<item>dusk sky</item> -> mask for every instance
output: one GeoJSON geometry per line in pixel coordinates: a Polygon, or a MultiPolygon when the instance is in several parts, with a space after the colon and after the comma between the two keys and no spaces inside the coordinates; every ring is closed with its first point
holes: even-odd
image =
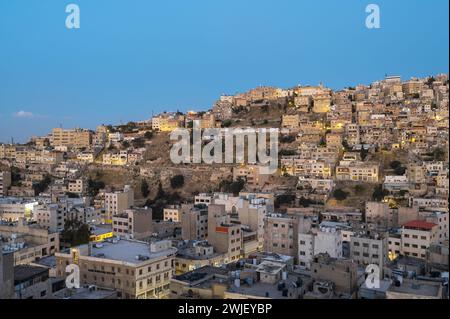
{"type": "Polygon", "coordinates": [[[132,0],[0,0],[0,142],[27,141],[30,136],[47,134],[53,128],[61,125],[65,128],[82,127],[94,129],[98,125],[149,119],[153,112],[209,109],[220,94],[242,92],[260,85],[271,85],[287,88],[300,84],[317,84],[322,81],[326,86],[336,89],[382,79],[386,74],[401,75],[404,80],[414,76],[423,77],[440,73],[448,73],[449,45],[449,0],[369,0],[328,0],[312,1],[290,0],[271,1],[261,0],[177,0],[163,1],[132,0]],[[70,2],[79,5],[81,12],[81,29],[67,30],[65,8],[70,2]],[[366,6],[371,3],[379,4],[381,11],[381,29],[366,29],[366,6]]]}

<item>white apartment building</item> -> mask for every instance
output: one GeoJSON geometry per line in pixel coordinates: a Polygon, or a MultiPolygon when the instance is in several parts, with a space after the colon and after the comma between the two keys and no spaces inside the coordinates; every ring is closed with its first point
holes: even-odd
{"type": "Polygon", "coordinates": [[[327,227],[321,226],[315,237],[314,242],[314,255],[322,253],[328,253],[331,258],[342,258],[343,249],[342,246],[342,238],[341,231],[335,227],[327,227]]]}
{"type": "Polygon", "coordinates": [[[413,257],[424,259],[426,258],[426,251],[431,244],[438,242],[438,225],[436,224],[423,221],[419,220],[414,220],[416,221],[411,221],[403,225],[401,236],[402,246],[402,254],[413,257]]]}

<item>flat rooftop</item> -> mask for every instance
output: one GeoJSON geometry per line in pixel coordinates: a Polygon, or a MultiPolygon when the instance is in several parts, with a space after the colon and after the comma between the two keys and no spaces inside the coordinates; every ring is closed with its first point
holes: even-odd
{"type": "Polygon", "coordinates": [[[117,299],[117,292],[114,290],[98,289],[97,287],[95,290],[87,288],[80,288],[78,289],[65,289],[55,294],[55,297],[59,299],[82,299],[80,300],[87,299],[117,299]]]}
{"type": "Polygon", "coordinates": [[[107,259],[126,262],[130,263],[137,264],[144,262],[146,260],[139,260],[135,257],[139,256],[145,256],[151,259],[159,258],[165,256],[176,253],[177,249],[172,247],[156,252],[150,252],[150,244],[145,242],[126,240],[122,239],[115,243],[109,242],[105,242],[92,246],[91,257],[107,259]]]}
{"type": "MultiPolygon", "coordinates": [[[[235,285],[231,285],[227,291],[231,293],[235,293],[247,295],[252,296],[262,297],[266,297],[274,299],[286,299],[287,297],[283,295],[283,291],[278,289],[278,284],[273,284],[257,282],[250,285],[243,283],[240,284],[240,287],[236,287],[235,285]]],[[[287,280],[283,281],[287,285],[297,281],[299,277],[295,276],[291,274],[288,274],[287,280]]]]}
{"type": "Polygon", "coordinates": [[[404,282],[398,287],[392,284],[388,291],[398,293],[411,294],[423,296],[434,297],[438,297],[440,288],[440,283],[427,282],[423,281],[408,280],[404,280],[404,282]]]}
{"type": "Polygon", "coordinates": [[[110,225],[94,225],[96,226],[92,229],[91,230],[92,235],[96,235],[96,236],[104,234],[111,232],[112,232],[112,226],[110,225]]]}
{"type": "Polygon", "coordinates": [[[48,274],[48,268],[41,267],[37,266],[23,265],[19,265],[14,267],[14,284],[16,285],[24,282],[41,275],[48,274]]]}
{"type": "Polygon", "coordinates": [[[56,258],[53,254],[52,256],[45,257],[33,262],[35,264],[40,265],[51,268],[55,268],[56,266],[56,258]]]}
{"type": "Polygon", "coordinates": [[[228,276],[229,271],[226,269],[217,267],[209,266],[204,266],[193,271],[185,273],[181,275],[175,276],[174,279],[177,280],[192,284],[209,276],[219,275],[220,276],[228,276]]]}

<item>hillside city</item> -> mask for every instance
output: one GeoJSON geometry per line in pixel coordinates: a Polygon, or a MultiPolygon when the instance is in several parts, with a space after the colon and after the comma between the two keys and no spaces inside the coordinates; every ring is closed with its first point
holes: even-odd
{"type": "Polygon", "coordinates": [[[449,83],[447,73],[423,78],[403,79],[399,76],[389,76],[369,84],[333,90],[323,85],[299,85],[292,88],[258,87],[247,92],[220,96],[208,111],[169,112],[153,115],[150,119],[118,125],[102,124],[95,129],[56,127],[45,136],[32,137],[26,144],[0,144],[0,299],[260,299],[448,299],[449,253],[449,83]],[[263,174],[259,162],[175,164],[170,160],[171,132],[182,127],[192,131],[194,120],[204,129],[257,128],[279,128],[278,167],[276,174],[263,174]],[[70,264],[79,267],[79,285],[67,285],[70,264]],[[373,286],[366,278],[378,274],[373,286]]]}

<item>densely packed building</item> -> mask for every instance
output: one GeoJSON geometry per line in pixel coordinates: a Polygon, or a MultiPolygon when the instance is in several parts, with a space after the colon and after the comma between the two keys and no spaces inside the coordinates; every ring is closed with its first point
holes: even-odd
{"type": "Polygon", "coordinates": [[[335,91],[324,86],[299,86],[287,89],[260,87],[234,95],[222,95],[207,112],[164,112],[145,121],[116,126],[100,124],[95,130],[54,128],[47,136],[32,138],[28,144],[0,144],[0,298],[197,298],[277,298],[281,299],[382,298],[448,298],[449,197],[449,75],[440,75],[403,81],[399,76],[389,76],[380,81],[335,91]],[[202,130],[220,127],[222,134],[228,128],[273,127],[280,129],[278,168],[275,174],[263,174],[257,163],[174,165],[169,158],[169,133],[177,129],[192,130],[195,122],[202,130]],[[67,289],[64,285],[70,264],[80,268],[80,287],[67,289]],[[366,283],[367,267],[376,267],[380,285],[375,289],[366,283]]]}

